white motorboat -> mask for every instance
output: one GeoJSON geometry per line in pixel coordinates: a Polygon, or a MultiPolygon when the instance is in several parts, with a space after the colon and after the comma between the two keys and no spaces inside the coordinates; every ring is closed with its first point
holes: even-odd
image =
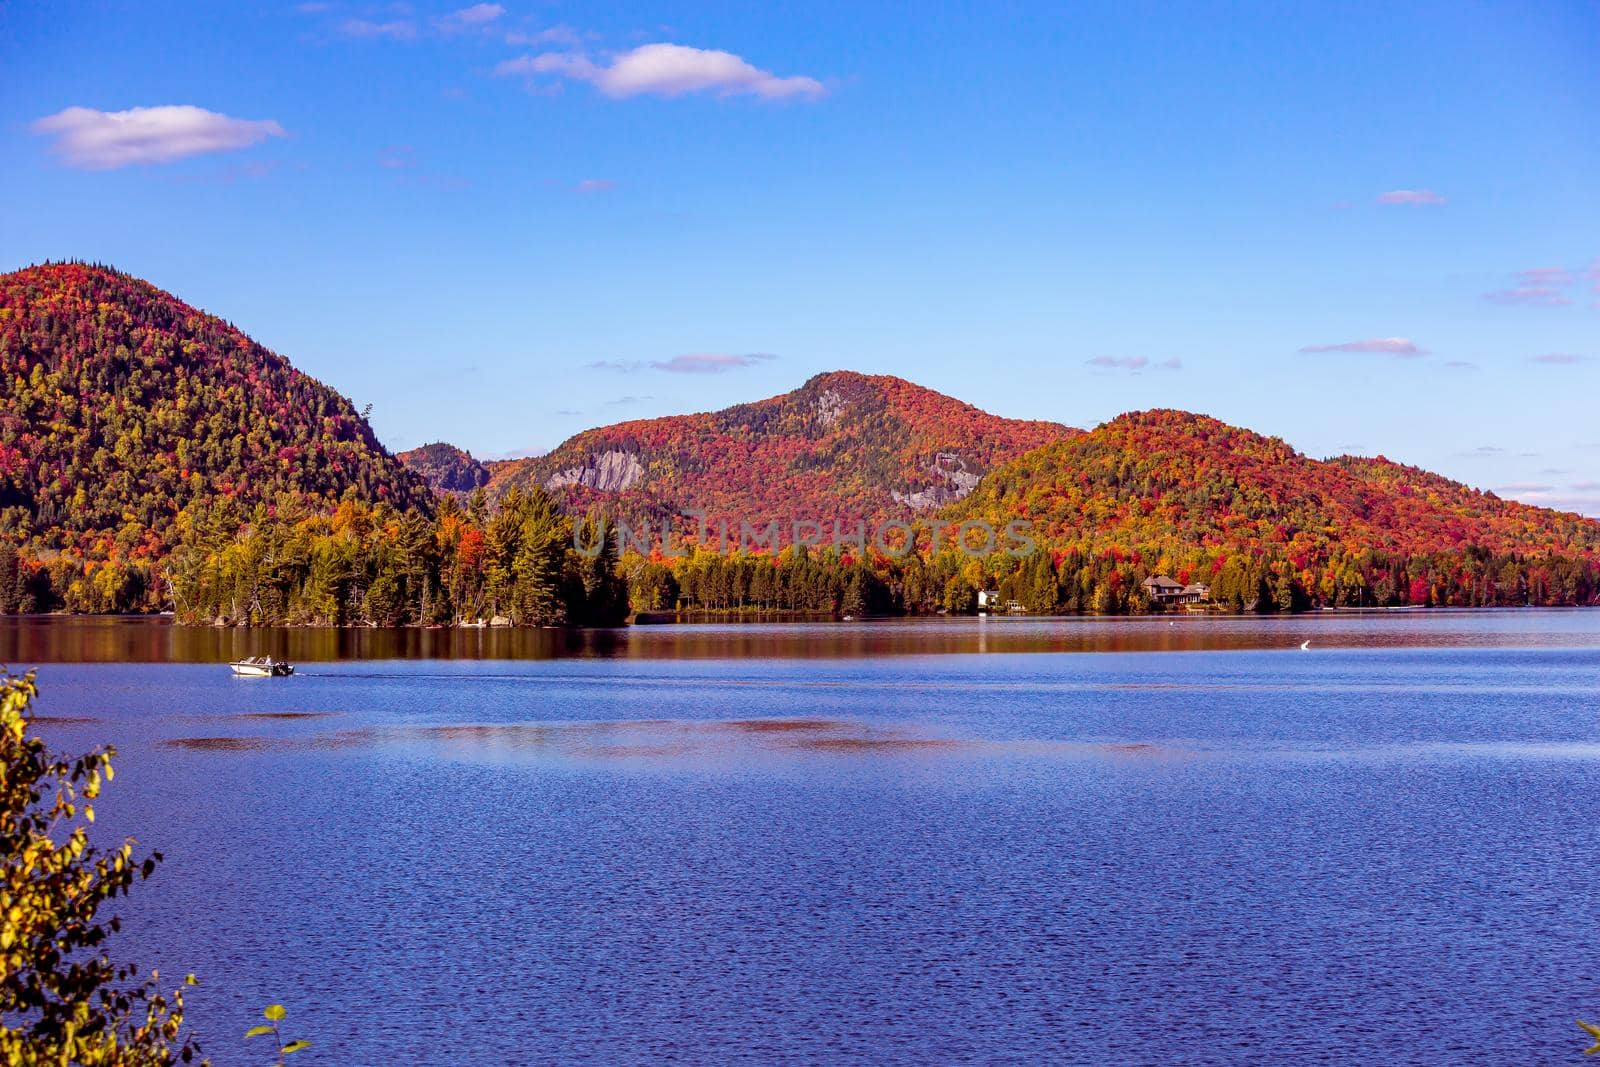
{"type": "Polygon", "coordinates": [[[234,675],[257,677],[280,677],[292,675],[294,671],[293,665],[280,661],[273,660],[269,655],[265,657],[249,657],[229,663],[234,675]]]}

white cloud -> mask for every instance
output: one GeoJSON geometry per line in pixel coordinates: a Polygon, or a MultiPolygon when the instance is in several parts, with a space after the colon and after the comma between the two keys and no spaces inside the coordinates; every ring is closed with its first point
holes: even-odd
{"type": "Polygon", "coordinates": [[[733,53],[662,43],[644,45],[613,57],[607,65],[596,64],[585,55],[573,53],[548,53],[505,61],[496,68],[497,75],[548,75],[587,82],[612,98],[627,98],[641,95],[676,96],[707,91],[719,96],[752,95],[764,99],[819,98],[827,92],[819,80],[803,76],[782,77],[756,67],[733,53]]]}
{"type": "Polygon", "coordinates": [[[1413,358],[1428,355],[1427,350],[1419,347],[1411,339],[1403,337],[1391,337],[1369,339],[1333,344],[1308,345],[1301,348],[1299,352],[1312,354],[1325,353],[1371,353],[1387,355],[1396,358],[1413,358]]]}
{"type": "Polygon", "coordinates": [[[1589,361],[1589,357],[1583,355],[1570,353],[1548,353],[1530,357],[1532,362],[1548,365],[1568,366],[1575,365],[1589,361]]]}
{"type": "Polygon", "coordinates": [[[1533,287],[1556,286],[1571,286],[1577,279],[1572,271],[1561,267],[1541,267],[1517,271],[1514,276],[1524,285],[1533,287]]]}
{"type": "Polygon", "coordinates": [[[287,133],[277,121],[238,119],[190,105],[169,105],[108,112],[82,107],[70,107],[32,123],[33,132],[54,138],[52,148],[68,165],[85,169],[114,169],[133,164],[166,163],[196,155],[241,149],[273,137],[284,137],[287,133]]]}
{"type": "Polygon", "coordinates": [[[407,41],[414,40],[419,36],[419,30],[416,24],[409,20],[397,20],[385,22],[377,22],[365,19],[349,19],[340,25],[339,31],[347,36],[358,38],[384,38],[407,41]]]}
{"type": "Polygon", "coordinates": [[[1433,190],[1417,190],[1399,189],[1382,193],[1377,198],[1378,203],[1388,205],[1439,206],[1447,204],[1447,199],[1433,190]]]}
{"type": "Polygon", "coordinates": [[[673,373],[704,374],[721,373],[733,369],[751,366],[776,359],[776,355],[765,353],[741,354],[715,353],[692,353],[676,356],[664,361],[651,361],[650,366],[655,369],[673,373]]]}
{"type": "MultiPolygon", "coordinates": [[[[485,454],[479,457],[483,460],[494,461],[504,461],[535,457],[544,455],[548,450],[543,448],[534,447],[511,450],[506,452],[485,454]]],[[[555,414],[582,414],[578,412],[558,412],[555,414]]]]}
{"type": "Polygon", "coordinates": [[[1482,298],[1489,302],[1504,305],[1537,306],[1555,307],[1571,305],[1573,301],[1556,288],[1545,285],[1526,285],[1513,288],[1485,293],[1482,298]]]}
{"type": "Polygon", "coordinates": [[[1183,366],[1181,359],[1175,357],[1155,363],[1143,356],[1120,357],[1100,356],[1086,361],[1087,365],[1100,368],[1138,371],[1150,368],[1161,370],[1181,370],[1183,366]]]}
{"type": "Polygon", "coordinates": [[[556,25],[540,30],[515,30],[507,33],[505,37],[506,43],[513,46],[526,46],[556,44],[576,47],[583,42],[583,34],[572,27],[565,25],[556,25]]]}
{"type": "Polygon", "coordinates": [[[629,373],[647,369],[684,374],[713,374],[755,365],[778,359],[776,355],[765,353],[735,354],[728,353],[688,353],[665,360],[640,361],[634,360],[597,360],[586,365],[588,369],[609,370],[629,373]]]}
{"type": "Polygon", "coordinates": [[[491,3],[479,3],[455,11],[443,17],[439,21],[442,28],[460,28],[481,26],[494,22],[503,16],[506,10],[502,5],[491,3]]]}
{"type": "MultiPolygon", "coordinates": [[[[401,17],[386,21],[364,18],[349,18],[337,25],[337,32],[347,37],[362,39],[384,39],[407,42],[471,33],[495,33],[495,25],[507,12],[503,6],[493,3],[477,3],[434,18],[421,20],[411,17],[401,17]]],[[[409,10],[397,5],[393,13],[409,16],[409,10]]]]}

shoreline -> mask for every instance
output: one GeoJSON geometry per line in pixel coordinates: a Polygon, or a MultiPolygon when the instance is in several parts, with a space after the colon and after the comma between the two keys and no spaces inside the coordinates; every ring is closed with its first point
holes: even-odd
{"type": "Polygon", "coordinates": [[[175,629],[191,633],[269,631],[448,633],[569,633],[736,623],[785,625],[799,623],[852,625],[890,622],[980,620],[991,622],[1036,622],[1050,620],[1232,620],[1307,619],[1331,616],[1368,616],[1474,614],[1600,610],[1600,604],[1523,605],[1318,607],[1296,612],[1159,611],[1114,613],[1079,612],[1050,614],[1006,613],[908,613],[844,616],[827,612],[782,611],[765,609],[637,613],[617,626],[555,625],[518,625],[506,623],[398,624],[387,626],[362,623],[195,623],[180,621],[173,612],[145,613],[89,613],[59,612],[0,614],[0,626],[10,622],[53,621],[165,622],[175,629]]]}

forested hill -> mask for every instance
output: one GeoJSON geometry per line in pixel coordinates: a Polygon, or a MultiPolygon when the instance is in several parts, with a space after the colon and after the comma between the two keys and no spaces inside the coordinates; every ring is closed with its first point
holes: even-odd
{"type": "Polygon", "coordinates": [[[622,609],[621,573],[636,579],[642,607],[969,611],[985,587],[1033,611],[1130,611],[1148,607],[1140,581],[1157,574],[1207,586],[1219,606],[1284,611],[1313,606],[1588,604],[1600,601],[1600,522],[1517,503],[1381,458],[1310,459],[1282,441],[1178,410],[1125,414],[1086,433],[1054,423],[1005,419],[898,378],[840,371],[816,376],[793,392],[720,411],[629,422],[582,432],[543,457],[483,463],[442,442],[391,457],[351,402],[226,324],[139,280],[99,266],[53,263],[0,276],[0,610],[142,611],[171,606],[195,620],[322,622],[615,621],[622,609]],[[831,521],[1029,519],[1040,554],[967,559],[950,544],[913,558],[797,557],[776,568],[761,556],[687,563],[579,558],[571,533],[598,509],[635,518],[704,512],[713,522],[831,521]]]}
{"type": "Polygon", "coordinates": [[[489,483],[489,473],[485,465],[460,448],[443,442],[436,442],[396,454],[397,458],[410,469],[422,476],[435,491],[459,494],[466,494],[489,483]]]}
{"type": "Polygon", "coordinates": [[[1311,459],[1281,441],[1185,411],[1153,410],[1121,416],[1077,437],[1047,445],[991,472],[951,518],[1030,519],[1037,538],[1060,556],[1127,560],[1129,577],[1164,572],[1180,581],[1221,583],[1224,599],[1241,590],[1248,604],[1263,579],[1295,585],[1297,598],[1312,604],[1591,602],[1600,558],[1600,521],[1514,502],[1384,458],[1311,459]]]}
{"type": "Polygon", "coordinates": [[[790,393],[714,412],[627,422],[579,433],[543,457],[492,465],[491,489],[544,487],[577,511],[598,504],[629,514],[657,515],[703,509],[713,521],[849,521],[926,513],[966,496],[992,466],[1079,431],[1052,422],[1005,419],[899,378],[842,371],[817,375],[790,393]]]}
{"type": "Polygon", "coordinates": [[[430,503],[429,487],[384,450],[352,403],[220,319],[197,310],[142,280],[99,266],[62,262],[0,275],[0,378],[6,383],[0,411],[0,534],[36,551],[67,549],[91,555],[161,553],[177,514],[190,502],[230,499],[246,507],[292,493],[312,505],[333,503],[351,488],[364,499],[405,507],[430,503]]]}

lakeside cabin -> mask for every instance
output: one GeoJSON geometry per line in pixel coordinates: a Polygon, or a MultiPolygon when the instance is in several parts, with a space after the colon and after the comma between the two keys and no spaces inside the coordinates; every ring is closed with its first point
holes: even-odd
{"type": "Polygon", "coordinates": [[[1023,605],[1018,601],[1013,599],[1002,602],[998,591],[985,589],[978,592],[977,597],[978,615],[1003,614],[1021,615],[1026,613],[1023,605]]]}
{"type": "Polygon", "coordinates": [[[1209,602],[1211,592],[1208,585],[1201,583],[1193,583],[1186,585],[1180,583],[1165,575],[1154,575],[1144,580],[1142,584],[1150,601],[1154,604],[1163,605],[1178,605],[1199,604],[1209,602]]]}

